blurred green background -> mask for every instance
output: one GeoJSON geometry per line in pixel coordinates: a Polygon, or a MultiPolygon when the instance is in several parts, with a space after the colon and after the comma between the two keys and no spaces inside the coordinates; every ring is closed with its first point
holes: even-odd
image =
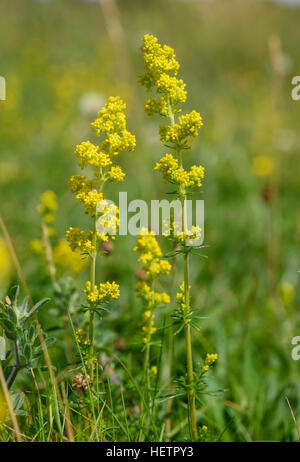
{"type": "MultiPolygon", "coordinates": [[[[57,194],[59,204],[54,241],[64,236],[67,227],[84,225],[85,217],[68,188],[68,176],[79,172],[73,152],[75,145],[86,139],[94,139],[89,126],[109,95],[119,95],[127,102],[128,128],[138,137],[135,153],[120,155],[120,162],[127,174],[126,181],[118,189],[128,192],[128,199],[164,199],[168,190],[152,167],[165,151],[158,137],[159,119],[149,120],[142,110],[146,94],[137,82],[137,75],[144,70],[139,48],[142,36],[149,32],[174,48],[181,66],[180,75],[187,84],[188,98],[184,111],[195,109],[202,114],[204,126],[188,158],[188,163],[201,163],[206,169],[202,197],[205,201],[205,259],[193,258],[191,271],[193,304],[206,317],[194,339],[195,360],[200,359],[207,352],[218,352],[219,359],[209,381],[209,390],[226,389],[223,393],[206,398],[202,416],[213,437],[224,441],[297,440],[297,433],[284,397],[289,398],[300,425],[300,362],[293,361],[291,339],[300,334],[299,285],[300,238],[299,179],[299,145],[300,103],[291,99],[292,77],[300,74],[299,39],[300,9],[263,1],[231,0],[210,1],[140,0],[123,0],[107,2],[0,0],[0,74],[6,78],[7,100],[0,102],[0,162],[1,214],[8,228],[33,297],[52,295],[45,264],[30,249],[31,240],[40,236],[39,217],[36,207],[42,192],[51,188],[57,194]]],[[[114,278],[121,284],[121,298],[98,332],[99,341],[114,349],[115,341],[124,337],[128,343],[126,355],[134,351],[129,339],[135,336],[142,308],[133,291],[138,267],[133,236],[117,239],[113,255],[98,262],[98,278],[114,278]]],[[[0,233],[0,289],[2,296],[17,279],[4,241],[0,233]]],[[[175,350],[178,360],[175,373],[184,362],[183,342],[176,338],[175,350]]],[[[42,317],[46,328],[58,322],[48,309],[42,317]]],[[[76,277],[78,287],[84,287],[85,273],[76,277]]],[[[111,186],[108,195],[117,199],[118,188],[111,186]]],[[[51,354],[59,363],[60,353],[58,345],[51,354]]],[[[166,290],[172,290],[166,278],[166,290]]],[[[177,283],[181,283],[179,268],[177,283]]]]}

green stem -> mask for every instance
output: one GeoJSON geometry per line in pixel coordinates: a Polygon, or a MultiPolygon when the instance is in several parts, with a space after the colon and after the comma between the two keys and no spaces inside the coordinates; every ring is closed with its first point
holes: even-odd
{"type": "MultiPolygon", "coordinates": [[[[192,349],[191,338],[191,330],[189,317],[190,311],[189,296],[189,255],[187,251],[185,251],[184,256],[184,296],[185,306],[184,311],[185,323],[184,330],[186,349],[187,367],[188,389],[188,398],[189,416],[190,432],[193,440],[197,440],[197,427],[196,418],[195,395],[192,349]]],[[[185,203],[186,197],[185,190],[182,194],[182,231],[185,232],[186,216],[185,203]]],[[[169,114],[171,125],[175,125],[175,118],[169,101],[168,100],[169,114]]],[[[179,163],[179,167],[182,167],[182,158],[180,148],[176,148],[179,163]]],[[[185,245],[184,248],[186,250],[185,245]]]]}
{"type": "Polygon", "coordinates": [[[20,369],[20,368],[16,367],[13,367],[11,372],[7,380],[7,386],[9,390],[13,384],[16,377],[20,369]]]}
{"type": "MultiPolygon", "coordinates": [[[[194,387],[193,366],[192,350],[191,339],[191,331],[190,322],[188,317],[185,322],[184,333],[185,337],[186,349],[187,364],[187,368],[188,386],[189,384],[188,393],[189,415],[190,428],[192,439],[195,440],[197,439],[196,409],[195,406],[195,391],[194,387]]],[[[184,258],[184,289],[185,309],[185,313],[187,317],[190,311],[189,300],[189,257],[188,253],[185,253],[184,258]]]]}
{"type": "MultiPolygon", "coordinates": [[[[95,213],[93,221],[93,244],[94,248],[92,257],[91,258],[91,291],[93,292],[95,288],[96,272],[96,255],[97,257],[96,248],[96,242],[97,238],[96,229],[96,222],[97,218],[96,213],[95,213]]],[[[92,360],[94,349],[94,306],[92,302],[90,305],[89,334],[90,346],[90,359],[92,360]]],[[[93,374],[93,363],[91,363],[90,374],[91,372],[91,378],[93,374]]]]}
{"type": "MultiPolygon", "coordinates": [[[[140,430],[139,441],[141,441],[142,432],[144,420],[144,408],[145,408],[144,404],[147,403],[149,409],[150,406],[148,402],[149,392],[149,372],[150,350],[150,345],[152,333],[152,322],[154,306],[154,297],[153,295],[152,303],[146,308],[151,311],[151,315],[149,318],[146,328],[146,344],[143,365],[143,370],[141,388],[140,412],[140,430]]],[[[154,285],[153,280],[151,284],[151,289],[154,294],[154,285]]]]}

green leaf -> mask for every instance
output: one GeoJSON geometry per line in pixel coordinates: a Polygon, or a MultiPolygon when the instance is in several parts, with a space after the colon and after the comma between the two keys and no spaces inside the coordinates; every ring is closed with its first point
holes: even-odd
{"type": "Polygon", "coordinates": [[[7,309],[7,313],[9,317],[10,320],[15,324],[17,324],[18,321],[17,316],[13,307],[12,306],[8,306],[7,309]]]}
{"type": "Polygon", "coordinates": [[[15,332],[15,326],[13,322],[8,319],[3,319],[2,323],[6,331],[7,331],[12,334],[13,333],[15,332]]]}
{"type": "Polygon", "coordinates": [[[33,307],[29,312],[28,314],[28,318],[30,316],[36,311],[43,305],[49,301],[51,299],[49,298],[45,298],[36,303],[33,307]]]}

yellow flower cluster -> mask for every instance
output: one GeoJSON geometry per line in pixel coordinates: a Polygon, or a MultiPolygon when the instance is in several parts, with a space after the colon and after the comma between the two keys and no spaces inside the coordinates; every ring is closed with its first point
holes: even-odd
{"type": "Polygon", "coordinates": [[[120,166],[112,166],[108,173],[110,179],[116,182],[120,182],[124,181],[125,174],[122,170],[120,166]]]}
{"type": "Polygon", "coordinates": [[[124,112],[126,105],[120,97],[110,97],[105,107],[98,112],[98,118],[90,125],[97,136],[104,135],[104,139],[101,142],[99,147],[102,151],[110,156],[114,155],[118,155],[121,151],[125,150],[129,152],[134,150],[136,142],[135,137],[126,128],[126,118],[124,112]]]}
{"type": "Polygon", "coordinates": [[[104,196],[102,192],[98,192],[97,190],[85,191],[87,190],[81,190],[76,196],[79,202],[83,204],[85,209],[87,213],[88,214],[92,216],[96,213],[97,204],[103,200],[104,196]]]}
{"type": "MultiPolygon", "coordinates": [[[[139,78],[139,82],[150,91],[155,87],[158,96],[147,99],[145,103],[145,111],[150,117],[157,113],[163,116],[173,117],[180,110],[178,106],[186,101],[187,94],[183,80],[177,78],[178,70],[180,66],[176,59],[175,54],[173,49],[167,45],[161,46],[158,42],[157,38],[151,35],[145,35],[143,39],[143,43],[141,47],[146,71],[139,78]]],[[[182,145],[189,136],[194,137],[198,135],[198,131],[202,125],[202,119],[199,113],[193,111],[189,114],[182,115],[178,119],[178,123],[171,126],[162,125],[160,128],[160,134],[162,142],[171,142],[178,146],[182,145]]]]}
{"type": "Polygon", "coordinates": [[[192,225],[192,228],[178,233],[174,233],[173,238],[174,242],[181,245],[185,245],[186,241],[189,240],[196,240],[200,239],[202,231],[200,227],[192,225]]]}
{"type": "Polygon", "coordinates": [[[144,264],[143,268],[148,278],[152,281],[162,274],[168,275],[171,269],[171,265],[167,260],[161,259],[162,252],[157,241],[153,232],[149,231],[143,227],[138,235],[136,248],[135,246],[133,250],[140,254],[138,261],[144,264]]]}
{"type": "Polygon", "coordinates": [[[53,261],[55,265],[58,270],[64,270],[69,268],[75,273],[80,273],[86,268],[88,263],[87,259],[84,259],[78,250],[73,252],[70,247],[68,243],[65,239],[60,239],[58,243],[53,250],[53,261]]]}
{"type": "Polygon", "coordinates": [[[159,130],[161,141],[165,143],[169,142],[173,143],[178,146],[182,145],[188,137],[198,137],[198,131],[201,127],[203,125],[202,118],[197,111],[193,110],[190,114],[181,115],[178,119],[178,123],[170,126],[168,125],[162,125],[159,130]]]}
{"type": "MultiPolygon", "coordinates": [[[[177,303],[181,308],[183,312],[185,311],[187,307],[185,303],[184,286],[184,282],[182,282],[182,283],[179,287],[179,291],[176,295],[176,299],[177,303]]],[[[189,290],[191,288],[190,284],[189,286],[189,290]]]]}
{"type": "Polygon", "coordinates": [[[196,226],[192,225],[191,229],[186,229],[182,232],[180,224],[178,222],[174,222],[169,225],[165,224],[164,229],[163,236],[165,237],[169,237],[178,245],[182,245],[182,246],[186,245],[186,241],[189,240],[195,240],[195,241],[201,238],[202,230],[199,226],[196,226]]]}
{"type": "Polygon", "coordinates": [[[83,329],[79,328],[77,328],[75,332],[75,337],[78,344],[85,347],[90,345],[91,343],[90,339],[85,336],[85,333],[83,329]]]}
{"type": "Polygon", "coordinates": [[[201,369],[201,371],[202,373],[207,372],[210,366],[217,360],[218,356],[217,354],[211,354],[207,353],[204,363],[201,369]]]}
{"type": "Polygon", "coordinates": [[[87,296],[88,301],[92,303],[101,302],[110,302],[114,299],[118,299],[120,294],[119,285],[114,281],[111,283],[108,281],[104,283],[101,283],[93,288],[91,282],[87,280],[85,292],[87,296]]]}
{"type": "Polygon", "coordinates": [[[76,146],[75,154],[78,159],[78,165],[83,169],[89,165],[93,165],[95,167],[105,167],[111,163],[109,156],[104,153],[99,152],[98,146],[94,145],[90,141],[86,141],[76,146]]]}
{"type": "Polygon", "coordinates": [[[156,86],[157,93],[162,96],[147,99],[145,106],[146,113],[151,116],[155,113],[159,113],[162,115],[169,115],[169,104],[174,108],[179,104],[186,101],[186,97],[185,84],[181,79],[177,79],[178,70],[180,66],[175,56],[174,50],[167,45],[161,46],[158,42],[157,38],[151,35],[144,35],[143,42],[141,49],[143,56],[146,72],[139,76],[139,82],[149,90],[156,86]]]}
{"type": "MultiPolygon", "coordinates": [[[[108,181],[121,182],[124,180],[125,174],[119,165],[113,165],[112,157],[124,150],[131,151],[135,148],[135,137],[126,130],[126,117],[123,111],[126,107],[125,103],[118,97],[110,97],[106,105],[99,111],[97,119],[91,125],[93,130],[101,139],[100,145],[96,145],[87,140],[76,146],[75,154],[78,160],[78,165],[83,169],[89,166],[93,166],[93,175],[90,180],[84,175],[79,174],[71,176],[69,183],[71,192],[76,195],[76,199],[84,206],[86,213],[93,217],[99,217],[100,222],[104,227],[107,232],[102,234],[98,233],[96,241],[104,242],[108,241],[110,232],[114,235],[119,222],[115,212],[109,213],[108,208],[100,209],[96,207],[105,200],[103,189],[104,183],[108,181]]],[[[70,228],[67,232],[67,239],[71,246],[72,250],[79,249],[84,252],[88,252],[91,256],[96,251],[95,246],[95,241],[92,237],[95,232],[94,230],[87,233],[77,228],[70,228]]]]}
{"type": "Polygon", "coordinates": [[[85,175],[81,175],[77,174],[79,175],[72,175],[69,180],[69,186],[72,193],[78,193],[84,191],[88,192],[89,191],[93,190],[97,185],[97,181],[96,179],[88,180],[87,179],[85,175]]]}
{"type": "Polygon", "coordinates": [[[110,97],[107,104],[98,112],[98,119],[90,125],[99,137],[104,137],[98,146],[88,141],[83,142],[75,147],[75,154],[78,159],[78,165],[83,169],[90,165],[94,168],[93,178],[88,181],[85,175],[73,175],[70,179],[69,183],[71,191],[76,194],[77,200],[83,204],[88,215],[95,215],[97,203],[104,198],[102,191],[103,185],[106,181],[110,180],[120,182],[124,180],[125,174],[119,166],[112,166],[112,157],[124,150],[131,151],[135,148],[135,136],[126,130],[126,118],[123,111],[127,107],[119,97],[110,97]]]}
{"type": "Polygon", "coordinates": [[[148,345],[150,343],[151,335],[156,332],[156,328],[154,326],[154,314],[153,312],[157,305],[170,303],[170,296],[164,292],[162,293],[158,293],[154,291],[154,281],[161,275],[168,275],[171,270],[171,264],[166,260],[162,259],[162,252],[156,240],[154,233],[143,228],[138,235],[137,244],[134,250],[140,254],[138,261],[143,263],[143,270],[147,277],[148,281],[140,281],[136,284],[135,289],[139,297],[146,303],[147,307],[146,311],[143,314],[143,325],[142,329],[145,334],[144,343],[148,345]]]}
{"type": "Polygon", "coordinates": [[[167,154],[161,158],[159,162],[156,163],[155,170],[162,172],[162,177],[164,182],[170,181],[169,182],[178,184],[180,186],[179,191],[179,195],[185,195],[185,188],[200,188],[202,185],[202,180],[204,177],[204,168],[201,166],[197,166],[195,165],[190,168],[190,171],[187,171],[181,167],[178,167],[178,160],[174,158],[172,154],[167,154]]]}
{"type": "Polygon", "coordinates": [[[92,243],[91,236],[91,232],[87,233],[79,228],[76,228],[70,227],[66,234],[67,240],[70,246],[73,251],[78,250],[89,253],[91,255],[92,253],[95,249],[92,243]]]}
{"type": "Polygon", "coordinates": [[[143,332],[149,333],[151,335],[157,331],[157,329],[158,328],[154,327],[154,316],[155,318],[153,311],[149,310],[146,310],[143,314],[142,319],[144,324],[142,328],[143,332]]]}
{"type": "Polygon", "coordinates": [[[157,258],[161,257],[162,253],[160,248],[155,238],[155,233],[149,232],[146,228],[142,228],[138,236],[136,248],[135,246],[134,251],[140,253],[140,257],[139,257],[138,261],[145,264],[150,262],[157,258]]]}
{"type": "Polygon", "coordinates": [[[138,294],[138,296],[146,302],[147,302],[150,307],[152,308],[160,304],[168,304],[170,303],[170,299],[169,295],[163,292],[164,293],[155,293],[148,284],[144,281],[140,281],[136,284],[135,289],[138,294]]]}
{"type": "Polygon", "coordinates": [[[58,206],[57,203],[57,199],[56,195],[53,191],[49,190],[46,190],[40,197],[40,203],[37,208],[39,212],[42,216],[43,221],[47,224],[53,223],[55,211],[56,211],[58,206]]]}
{"type": "Polygon", "coordinates": [[[100,242],[107,242],[109,237],[114,241],[117,228],[119,225],[119,219],[117,216],[119,213],[119,208],[114,204],[108,204],[106,200],[101,203],[102,207],[102,214],[99,218],[97,222],[97,227],[98,231],[101,227],[103,230],[103,234],[97,233],[97,237],[100,242]]]}

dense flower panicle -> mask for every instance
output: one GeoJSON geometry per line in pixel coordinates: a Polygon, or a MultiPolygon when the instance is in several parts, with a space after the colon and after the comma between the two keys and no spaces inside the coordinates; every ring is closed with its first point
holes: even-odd
{"type": "Polygon", "coordinates": [[[143,263],[143,270],[146,274],[149,280],[152,281],[162,274],[168,275],[170,273],[171,267],[170,263],[166,260],[162,259],[162,252],[155,237],[154,233],[144,228],[140,232],[137,239],[137,244],[134,250],[140,254],[138,261],[143,263]]]}
{"type": "Polygon", "coordinates": [[[99,192],[95,189],[94,189],[90,191],[86,190],[82,189],[84,190],[80,190],[76,196],[77,200],[83,204],[85,208],[87,214],[94,216],[96,212],[97,204],[100,202],[104,199],[104,196],[102,192],[99,192]]]}
{"type": "Polygon", "coordinates": [[[91,240],[89,234],[79,228],[76,228],[70,227],[67,232],[66,235],[67,240],[70,246],[73,251],[80,250],[83,252],[87,252],[90,253],[94,251],[95,250],[91,240]]]}
{"type": "Polygon", "coordinates": [[[142,271],[146,275],[146,279],[138,282],[135,287],[138,297],[142,299],[146,304],[147,308],[143,315],[143,325],[142,330],[146,335],[144,338],[144,343],[149,345],[151,336],[156,330],[154,326],[154,309],[161,304],[170,304],[170,296],[164,292],[162,293],[158,293],[154,291],[154,281],[161,275],[168,275],[171,270],[171,264],[166,260],[161,258],[162,256],[162,252],[156,240],[154,233],[144,228],[138,233],[137,244],[134,250],[140,254],[138,261],[143,263],[142,271]]]}
{"type": "Polygon", "coordinates": [[[91,124],[92,128],[99,137],[101,133],[107,134],[113,132],[121,132],[126,129],[126,118],[124,112],[126,108],[126,105],[119,96],[115,97],[109,97],[107,104],[103,108],[99,110],[98,114],[98,118],[91,124]]]}
{"type": "Polygon", "coordinates": [[[177,79],[176,77],[172,77],[167,74],[162,74],[160,78],[157,80],[156,84],[157,88],[157,92],[160,94],[168,95],[168,98],[172,101],[176,101],[176,103],[183,103],[186,101],[187,93],[185,90],[186,85],[182,79],[177,79]]]}
{"type": "Polygon", "coordinates": [[[123,182],[124,180],[125,174],[122,170],[120,166],[112,166],[108,173],[110,179],[116,182],[123,182]]]}
{"type": "MultiPolygon", "coordinates": [[[[177,158],[168,153],[156,163],[155,170],[161,171],[163,181],[177,185],[176,192],[183,206],[182,217],[169,219],[167,224],[163,223],[163,234],[171,237],[175,250],[179,246],[178,253],[183,253],[184,263],[184,282],[180,287],[177,297],[179,319],[182,319],[185,335],[187,355],[188,403],[189,410],[188,415],[192,439],[198,440],[195,401],[196,391],[194,381],[194,377],[190,328],[191,322],[189,274],[188,268],[189,264],[188,256],[192,246],[198,246],[201,235],[201,228],[197,226],[191,226],[185,222],[188,217],[185,208],[187,195],[191,193],[191,188],[201,188],[204,175],[204,170],[202,166],[193,165],[189,170],[185,169],[183,163],[183,153],[188,151],[190,140],[198,136],[199,130],[203,124],[201,115],[194,110],[177,118],[177,113],[181,112],[180,105],[186,101],[187,94],[183,80],[177,78],[179,65],[171,48],[159,44],[156,38],[151,35],[145,35],[141,49],[143,54],[145,71],[139,78],[140,83],[149,91],[153,90],[157,93],[145,101],[145,111],[150,117],[157,113],[169,119],[169,125],[165,124],[160,126],[159,132],[161,141],[176,154],[177,158]]],[[[155,278],[156,272],[161,275],[163,270],[156,261],[152,261],[150,252],[141,253],[140,261],[144,262],[144,270],[149,278],[155,278]]],[[[145,281],[138,283],[136,289],[141,297],[147,302],[149,307],[155,306],[155,296],[152,283],[151,288],[145,281]]],[[[145,328],[146,335],[144,342],[149,345],[153,321],[151,317],[145,328]]],[[[216,359],[214,355],[206,356],[204,370],[208,369],[210,364],[216,359]]]]}
{"type": "Polygon", "coordinates": [[[120,294],[119,285],[114,281],[111,283],[108,281],[104,283],[101,283],[93,288],[91,282],[87,280],[85,292],[87,296],[88,301],[92,303],[101,302],[110,302],[114,299],[118,299],[120,294]]]}
{"type": "Polygon", "coordinates": [[[149,304],[147,305],[153,309],[156,305],[161,304],[169,304],[170,302],[170,298],[168,294],[164,292],[160,293],[157,293],[153,291],[149,285],[144,281],[140,281],[136,283],[135,288],[139,298],[140,298],[149,304]]]}
{"type": "MultiPolygon", "coordinates": [[[[139,77],[139,82],[150,91],[155,87],[157,95],[146,100],[145,105],[145,112],[152,117],[155,113],[172,118],[177,113],[181,111],[179,105],[185,102],[187,97],[186,86],[182,79],[177,78],[179,64],[176,60],[174,50],[167,46],[161,46],[158,42],[157,38],[151,35],[144,35],[143,42],[141,49],[143,55],[146,72],[139,77]]],[[[177,147],[185,144],[188,137],[197,137],[199,128],[203,125],[201,116],[198,112],[192,111],[191,113],[180,116],[176,125],[173,120],[172,126],[164,125],[160,126],[160,136],[163,143],[172,143],[177,147]]]]}
{"type": "Polygon", "coordinates": [[[37,208],[39,212],[42,216],[44,222],[48,224],[52,223],[54,220],[54,215],[57,208],[58,207],[56,194],[52,191],[48,190],[41,194],[40,199],[40,203],[37,208]]]}
{"type": "Polygon", "coordinates": [[[164,116],[168,116],[168,110],[169,110],[167,101],[163,98],[162,98],[151,97],[146,99],[144,106],[146,114],[151,117],[156,113],[158,113],[164,116]]]}
{"type": "Polygon", "coordinates": [[[108,237],[114,241],[116,233],[119,225],[119,217],[118,219],[119,209],[115,204],[111,204],[106,201],[102,201],[98,203],[98,206],[101,205],[102,215],[98,218],[97,225],[97,236],[102,242],[106,242],[108,239],[108,237]]]}
{"type": "Polygon", "coordinates": [[[202,118],[198,112],[193,110],[192,112],[184,115],[181,115],[178,119],[178,123],[171,125],[161,125],[159,131],[162,142],[167,143],[171,142],[176,145],[180,145],[184,144],[188,137],[197,137],[199,133],[199,129],[203,126],[202,118]]]}
{"type": "Polygon", "coordinates": [[[150,285],[148,284],[144,281],[140,281],[136,283],[135,288],[135,289],[138,294],[139,298],[143,299],[144,301],[149,303],[150,305],[153,301],[154,296],[154,292],[151,289],[150,285]]]}
{"type": "Polygon", "coordinates": [[[126,109],[126,104],[122,101],[120,97],[110,97],[105,107],[98,112],[98,117],[91,125],[92,130],[99,136],[104,135],[104,139],[100,144],[100,149],[110,156],[118,155],[121,151],[126,150],[129,152],[134,150],[136,142],[135,140],[135,136],[130,133],[126,128],[126,118],[123,111],[126,109]]]}
{"type": "Polygon", "coordinates": [[[75,153],[75,154],[78,159],[78,165],[83,169],[87,167],[90,164],[94,165],[95,162],[97,158],[98,152],[98,147],[90,142],[91,141],[86,141],[76,146],[75,153]]]}
{"type": "Polygon", "coordinates": [[[102,143],[100,143],[100,147],[105,151],[114,156],[118,155],[121,151],[125,150],[129,152],[134,150],[136,144],[135,137],[129,131],[125,130],[120,134],[116,133],[112,133],[108,134],[102,143]]]}
{"type": "MultiPolygon", "coordinates": [[[[93,129],[98,136],[102,138],[99,147],[89,141],[85,141],[76,146],[75,154],[78,159],[78,165],[83,169],[91,165],[94,174],[90,180],[84,175],[79,174],[71,176],[69,183],[71,192],[75,194],[78,201],[83,204],[86,213],[93,217],[97,217],[99,225],[104,226],[105,232],[101,233],[97,232],[97,242],[107,242],[109,238],[114,239],[119,221],[115,213],[108,214],[107,208],[99,210],[98,205],[105,200],[103,187],[106,181],[123,182],[125,174],[119,165],[113,165],[112,158],[123,150],[132,151],[135,146],[135,137],[126,128],[126,117],[123,111],[126,107],[125,103],[118,97],[110,97],[106,105],[99,111],[97,120],[91,124],[93,129]]],[[[93,243],[92,235],[94,231],[85,232],[71,227],[67,234],[67,239],[73,250],[78,249],[91,255],[95,252],[95,245],[93,243]]]]}
{"type": "Polygon", "coordinates": [[[155,316],[152,310],[147,310],[143,313],[142,318],[142,320],[144,324],[142,328],[142,331],[145,332],[149,331],[150,334],[152,334],[156,332],[158,328],[154,327],[154,322],[155,316]]]}
{"type": "Polygon", "coordinates": [[[180,67],[178,62],[176,59],[175,53],[173,49],[167,45],[161,46],[158,42],[157,38],[152,35],[146,34],[143,38],[143,43],[141,47],[141,50],[143,54],[144,62],[146,70],[146,73],[140,76],[139,79],[142,84],[148,88],[154,85],[157,77],[166,72],[176,76],[180,67]]]}
{"type": "Polygon", "coordinates": [[[154,325],[154,314],[153,312],[156,306],[160,304],[170,304],[170,296],[164,292],[160,293],[155,292],[153,288],[153,281],[163,274],[168,275],[171,269],[171,265],[168,261],[161,258],[162,254],[161,250],[155,238],[154,234],[146,229],[142,229],[137,238],[137,244],[134,250],[140,253],[139,261],[143,263],[142,271],[147,275],[147,281],[140,281],[136,284],[135,289],[138,295],[146,304],[147,308],[142,317],[143,324],[142,329],[145,335],[143,342],[148,345],[150,343],[151,335],[157,331],[156,327],[154,325]]]}
{"type": "MultiPolygon", "coordinates": [[[[109,181],[120,182],[124,180],[125,174],[120,166],[114,164],[114,158],[124,150],[129,152],[134,150],[136,142],[135,136],[126,129],[126,117],[124,111],[126,106],[120,97],[110,97],[107,103],[98,113],[98,118],[91,124],[91,128],[100,139],[99,144],[96,145],[89,141],[85,141],[76,146],[75,153],[78,160],[78,164],[81,169],[89,168],[92,173],[88,179],[86,175],[79,174],[71,176],[69,183],[71,192],[75,194],[77,199],[84,207],[85,211],[92,219],[92,229],[86,232],[78,228],[70,228],[67,232],[67,240],[72,250],[84,254],[88,254],[91,260],[91,280],[86,283],[85,293],[90,314],[89,319],[89,359],[91,371],[93,373],[94,362],[93,353],[94,345],[93,341],[94,335],[94,311],[101,309],[101,303],[109,303],[118,298],[120,294],[119,285],[115,282],[96,283],[96,261],[97,255],[104,243],[109,244],[109,239],[114,239],[119,225],[118,208],[104,196],[105,183],[109,181]]],[[[79,376],[77,387],[83,387],[82,378],[79,376]]]]}
{"type": "Polygon", "coordinates": [[[202,185],[202,180],[204,176],[204,170],[202,166],[193,166],[188,172],[183,168],[180,151],[183,152],[187,151],[189,139],[197,137],[199,130],[203,125],[202,118],[198,112],[194,110],[189,113],[179,116],[175,124],[175,114],[181,111],[178,106],[186,101],[187,94],[185,88],[185,84],[182,80],[177,78],[179,65],[176,60],[174,50],[169,47],[160,45],[155,37],[151,35],[145,35],[143,39],[142,50],[146,72],[139,77],[140,83],[146,87],[149,91],[155,88],[157,95],[146,99],[145,106],[145,110],[148,115],[152,116],[156,113],[169,117],[171,125],[161,125],[159,130],[161,141],[176,151],[178,155],[178,159],[174,158],[172,154],[167,154],[156,164],[155,169],[162,172],[162,177],[163,181],[177,184],[179,196],[184,197],[188,188],[200,188],[202,185]]]}
{"type": "Polygon", "coordinates": [[[72,193],[77,193],[85,184],[86,180],[86,176],[85,175],[81,175],[77,174],[79,175],[72,175],[69,180],[69,186],[72,193]]]}
{"type": "Polygon", "coordinates": [[[145,264],[150,262],[157,258],[161,257],[162,253],[157,241],[153,232],[148,231],[146,228],[142,228],[138,235],[137,244],[133,251],[140,253],[140,257],[138,261],[145,264]]]}
{"type": "Polygon", "coordinates": [[[204,177],[204,169],[202,166],[198,166],[194,165],[195,166],[192,166],[189,172],[189,186],[196,187],[200,188],[202,185],[202,180],[204,177]]]}
{"type": "Polygon", "coordinates": [[[158,171],[161,171],[163,176],[163,181],[166,182],[170,180],[174,171],[178,168],[178,160],[174,158],[172,154],[165,154],[156,165],[154,169],[158,171]]]}
{"type": "Polygon", "coordinates": [[[175,112],[179,112],[178,104],[185,102],[186,98],[185,84],[182,80],[176,78],[179,68],[179,64],[175,56],[174,50],[170,47],[165,45],[161,46],[153,35],[144,35],[143,42],[141,49],[143,55],[146,72],[139,76],[139,82],[149,90],[156,86],[157,93],[162,96],[155,98],[151,98],[146,101],[145,106],[146,113],[151,116],[155,113],[163,115],[169,115],[169,104],[175,112]]]}
{"type": "Polygon", "coordinates": [[[204,168],[201,166],[197,166],[195,165],[191,167],[190,171],[185,171],[182,167],[178,168],[178,160],[174,158],[172,154],[167,154],[161,158],[159,162],[156,163],[155,170],[162,172],[162,177],[164,182],[168,182],[175,183],[185,187],[178,190],[183,196],[186,193],[185,188],[202,187],[202,180],[204,177],[204,168]]]}
{"type": "Polygon", "coordinates": [[[170,304],[170,299],[169,295],[164,292],[162,293],[155,293],[146,282],[140,281],[136,284],[135,289],[139,297],[145,302],[147,307],[142,316],[142,330],[145,335],[143,341],[146,345],[150,343],[151,335],[155,333],[157,329],[154,324],[154,310],[157,305],[162,304],[170,304]]]}
{"type": "Polygon", "coordinates": [[[144,268],[144,269],[148,278],[152,280],[157,278],[160,275],[169,275],[171,268],[171,264],[166,260],[159,260],[155,259],[154,261],[150,262],[151,263],[144,268]]]}

